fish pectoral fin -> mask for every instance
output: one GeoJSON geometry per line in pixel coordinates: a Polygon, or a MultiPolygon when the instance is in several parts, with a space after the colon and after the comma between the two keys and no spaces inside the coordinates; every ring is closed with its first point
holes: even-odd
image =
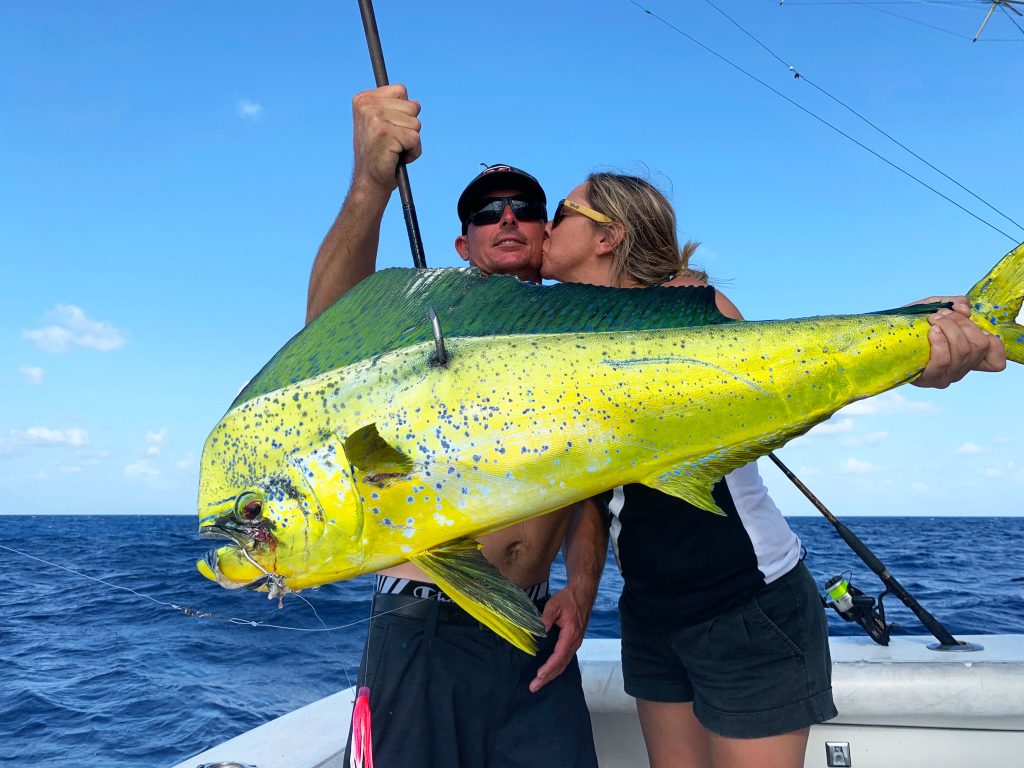
{"type": "Polygon", "coordinates": [[[469,538],[462,538],[411,556],[410,561],[429,575],[447,595],[468,613],[503,638],[530,655],[537,655],[535,637],[546,637],[546,632],[536,607],[523,590],[500,574],[497,568],[483,557],[479,543],[469,538]]]}
{"type": "Polygon", "coordinates": [[[754,443],[735,446],[716,454],[698,459],[666,472],[649,477],[643,484],[667,494],[681,499],[699,508],[721,515],[726,515],[712,497],[712,487],[728,473],[768,453],[775,447],[776,437],[770,439],[754,443]]]}
{"type": "Polygon", "coordinates": [[[714,485],[722,476],[713,477],[711,473],[704,471],[698,471],[688,467],[683,467],[648,479],[642,483],[649,487],[682,500],[698,508],[720,515],[726,514],[717,504],[712,497],[712,489],[714,485]]]}
{"type": "Polygon", "coordinates": [[[380,436],[375,423],[371,423],[357,430],[346,437],[343,443],[346,457],[356,467],[368,475],[377,476],[406,475],[413,470],[413,460],[391,445],[380,436]]]}

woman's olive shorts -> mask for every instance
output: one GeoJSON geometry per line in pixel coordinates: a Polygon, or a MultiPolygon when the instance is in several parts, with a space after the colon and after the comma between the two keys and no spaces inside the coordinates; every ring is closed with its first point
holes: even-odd
{"type": "Polygon", "coordinates": [[[754,593],[750,598],[704,622],[690,626],[671,628],[656,627],[638,619],[630,610],[627,597],[620,599],[622,634],[622,667],[627,694],[652,702],[693,702],[694,715],[705,728],[719,735],[736,738],[759,738],[792,732],[837,716],[831,692],[831,669],[826,620],[817,588],[802,561],[790,572],[754,593]]]}

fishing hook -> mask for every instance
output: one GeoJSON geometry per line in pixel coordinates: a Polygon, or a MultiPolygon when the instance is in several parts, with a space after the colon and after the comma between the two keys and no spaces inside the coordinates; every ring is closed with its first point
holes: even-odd
{"type": "Polygon", "coordinates": [[[431,305],[428,309],[428,314],[431,321],[432,328],[436,350],[436,354],[431,358],[431,364],[442,366],[446,366],[449,359],[445,346],[439,320],[433,307],[431,305]]]}

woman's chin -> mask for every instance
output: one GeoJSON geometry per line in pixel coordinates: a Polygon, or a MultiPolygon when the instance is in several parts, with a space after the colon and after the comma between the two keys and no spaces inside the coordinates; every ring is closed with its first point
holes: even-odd
{"type": "Polygon", "coordinates": [[[566,280],[564,270],[560,270],[555,264],[546,259],[542,261],[540,268],[540,274],[543,279],[559,281],[561,282],[566,280]]]}

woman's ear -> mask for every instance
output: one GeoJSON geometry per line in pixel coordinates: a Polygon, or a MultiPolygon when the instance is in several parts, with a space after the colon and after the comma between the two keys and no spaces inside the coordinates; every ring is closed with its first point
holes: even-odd
{"type": "Polygon", "coordinates": [[[613,253],[623,241],[624,237],[624,225],[620,222],[610,222],[599,227],[600,233],[596,243],[596,251],[597,255],[602,256],[609,255],[613,253]]]}

